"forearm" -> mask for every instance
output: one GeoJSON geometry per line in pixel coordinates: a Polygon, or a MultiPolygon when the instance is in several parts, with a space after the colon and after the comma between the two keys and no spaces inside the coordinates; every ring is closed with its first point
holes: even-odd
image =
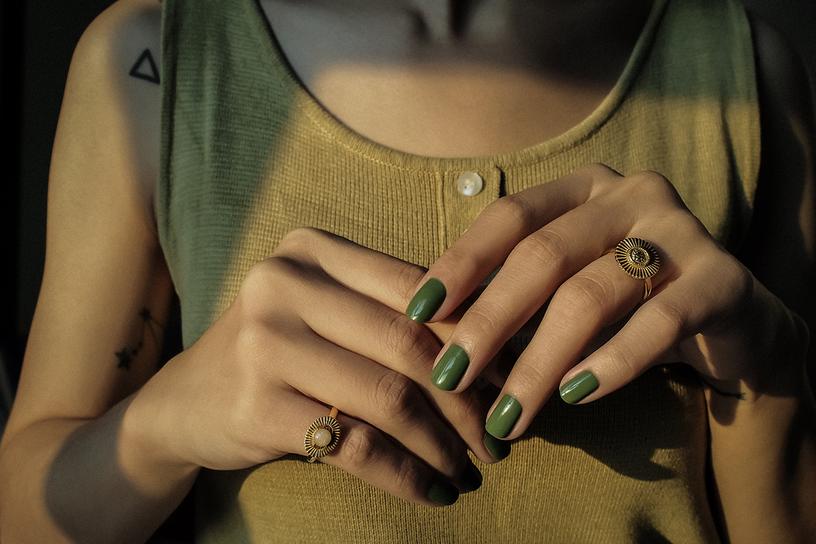
{"type": "Polygon", "coordinates": [[[9,441],[0,454],[0,540],[5,544],[20,542],[144,542],[178,505],[190,489],[197,473],[197,468],[172,465],[155,455],[124,423],[132,395],[111,408],[105,415],[93,420],[51,420],[39,422],[23,430],[9,441]]]}
{"type": "Polygon", "coordinates": [[[708,392],[713,470],[728,539],[733,543],[750,542],[808,542],[816,530],[813,507],[816,502],[816,412],[813,395],[804,370],[799,377],[794,376],[775,394],[758,395],[755,399],[740,400],[708,392]]]}

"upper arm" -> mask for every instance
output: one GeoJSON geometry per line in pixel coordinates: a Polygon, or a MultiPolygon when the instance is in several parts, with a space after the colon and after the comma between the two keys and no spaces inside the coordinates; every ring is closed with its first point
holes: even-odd
{"type": "Polygon", "coordinates": [[[816,330],[816,290],[813,285],[816,274],[816,165],[814,161],[814,113],[807,73],[801,59],[786,43],[779,32],[760,19],[752,16],[751,20],[755,46],[761,121],[762,145],[759,179],[751,228],[739,256],[758,279],[809,324],[811,331],[816,330]]]}
{"type": "Polygon", "coordinates": [[[157,239],[150,205],[158,158],[159,86],[127,75],[139,54],[148,47],[157,58],[160,35],[160,5],[154,0],[120,0],[96,18],[79,39],[71,61],[51,158],[48,192],[45,265],[40,292],[28,340],[19,385],[3,442],[27,425],[47,418],[90,418],[98,416],[144,383],[155,371],[165,321],[172,296],[172,287],[157,239]],[[119,366],[116,352],[130,355],[129,369],[119,366]],[[139,317],[143,307],[150,311],[150,320],[139,317]]]}

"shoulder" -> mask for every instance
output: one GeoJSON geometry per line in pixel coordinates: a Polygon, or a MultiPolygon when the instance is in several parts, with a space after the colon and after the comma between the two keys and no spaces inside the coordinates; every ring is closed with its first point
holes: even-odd
{"type": "Polygon", "coordinates": [[[160,55],[161,27],[161,3],[157,0],[118,0],[94,18],[83,32],[76,46],[72,60],[72,69],[78,64],[110,76],[118,76],[121,72],[121,67],[134,60],[133,54],[149,47],[153,55],[160,55]]]}
{"type": "Polygon", "coordinates": [[[117,0],[96,16],[82,34],[78,47],[85,51],[98,51],[102,49],[108,49],[114,53],[118,52],[116,48],[112,49],[108,46],[125,46],[131,41],[136,40],[142,42],[148,40],[153,45],[158,45],[160,40],[162,2],[158,0],[117,0]]]}
{"type": "Polygon", "coordinates": [[[154,225],[152,199],[158,169],[160,117],[161,15],[162,5],[159,0],[117,0],[94,19],[83,32],[73,52],[63,100],[63,109],[86,117],[97,125],[111,131],[108,142],[112,147],[118,142],[127,149],[116,149],[115,152],[126,152],[132,157],[133,171],[125,176],[137,184],[142,198],[142,206],[154,225]]]}

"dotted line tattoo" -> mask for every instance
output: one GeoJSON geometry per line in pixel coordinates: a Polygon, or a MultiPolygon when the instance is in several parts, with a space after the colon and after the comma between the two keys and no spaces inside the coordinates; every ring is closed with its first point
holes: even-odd
{"type": "Polygon", "coordinates": [[[144,344],[145,333],[146,329],[153,339],[154,344],[158,345],[158,338],[154,327],[164,328],[161,324],[154,319],[150,311],[147,307],[143,307],[138,314],[142,322],[141,335],[134,348],[126,346],[114,354],[117,359],[117,368],[128,370],[133,359],[137,356],[144,344]]]}

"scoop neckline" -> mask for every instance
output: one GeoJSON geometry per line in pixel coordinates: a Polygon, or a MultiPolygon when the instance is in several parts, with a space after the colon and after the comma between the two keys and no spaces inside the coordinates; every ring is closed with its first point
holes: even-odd
{"type": "Polygon", "coordinates": [[[279,74],[282,82],[293,94],[292,105],[307,116],[327,138],[355,153],[381,164],[405,170],[437,172],[471,170],[494,166],[520,166],[538,163],[549,157],[579,144],[599,129],[611,116],[626,96],[643,63],[668,0],[654,0],[649,13],[623,69],[609,92],[590,114],[577,124],[558,135],[527,147],[503,153],[466,157],[436,157],[419,155],[393,148],[370,139],[348,126],[322,105],[303,83],[289,62],[275,34],[259,0],[243,0],[263,53],[263,59],[268,65],[268,69],[279,74]]]}

